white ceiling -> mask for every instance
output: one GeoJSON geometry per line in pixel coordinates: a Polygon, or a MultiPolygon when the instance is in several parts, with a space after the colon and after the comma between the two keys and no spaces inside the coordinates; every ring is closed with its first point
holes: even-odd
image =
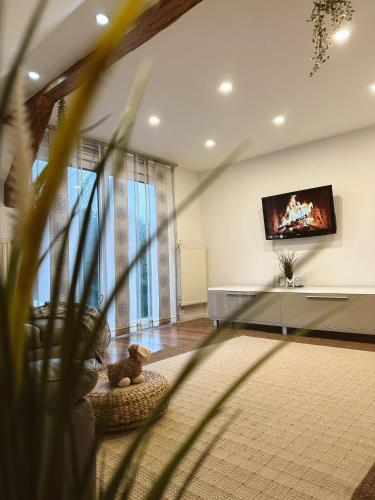
{"type": "MultiPolygon", "coordinates": [[[[0,70],[0,76],[3,76],[8,70],[12,60],[21,41],[22,35],[25,30],[34,10],[37,6],[38,0],[3,0],[3,16],[1,40],[2,54],[2,64],[0,70]]],[[[31,45],[30,49],[35,48],[57,25],[77,8],[84,0],[49,0],[45,11],[31,45]]]]}
{"type": "MultiPolygon", "coordinates": [[[[312,7],[312,0],[204,0],[174,24],[116,64],[107,75],[86,124],[93,123],[109,113],[110,118],[90,134],[101,139],[107,139],[125,102],[137,69],[144,60],[152,61],[154,66],[132,139],[131,147],[142,152],[168,159],[188,168],[201,171],[212,168],[246,138],[251,137],[252,146],[245,157],[252,157],[366,126],[375,123],[375,96],[367,87],[375,81],[375,2],[371,0],[354,0],[355,11],[350,40],[331,49],[331,58],[313,78],[309,78],[312,49],[312,25],[306,22],[312,7]],[[225,78],[233,80],[234,92],[228,96],[218,95],[217,86],[225,78]],[[157,114],[161,119],[160,127],[151,128],[146,121],[150,114],[157,114]],[[286,122],[281,128],[271,124],[272,117],[285,114],[286,122]],[[216,148],[207,150],[203,144],[208,137],[216,140],[216,148]]],[[[86,1],[32,55],[32,67],[46,77],[55,76],[65,67],[79,56],[99,32],[93,20],[93,12],[84,11],[86,1]]],[[[89,6],[102,11],[103,0],[89,6]]]]}
{"type": "MultiPolygon", "coordinates": [[[[110,14],[125,0],[48,0],[47,7],[39,22],[37,30],[29,47],[24,66],[25,73],[31,70],[37,71],[40,75],[40,79],[36,82],[29,81],[26,77],[26,93],[30,96],[51,81],[92,49],[103,28],[96,25],[95,17],[98,12],[110,14]]],[[[22,36],[38,0],[5,0],[5,18],[3,35],[3,63],[0,68],[0,87],[4,81],[4,78],[9,69],[12,60],[21,41],[22,36]]]]}

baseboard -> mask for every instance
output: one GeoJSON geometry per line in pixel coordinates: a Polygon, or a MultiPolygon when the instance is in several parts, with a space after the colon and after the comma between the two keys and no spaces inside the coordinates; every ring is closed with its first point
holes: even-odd
{"type": "Polygon", "coordinates": [[[196,304],[192,305],[186,306],[181,307],[180,316],[180,321],[187,321],[195,319],[207,318],[208,316],[207,304],[196,304]]]}

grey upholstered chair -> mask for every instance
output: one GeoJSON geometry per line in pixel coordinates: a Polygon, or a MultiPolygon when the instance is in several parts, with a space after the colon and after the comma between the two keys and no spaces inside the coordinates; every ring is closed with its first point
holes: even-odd
{"type": "MultiPolygon", "coordinates": [[[[99,311],[87,306],[80,329],[75,356],[77,363],[83,360],[83,368],[79,383],[75,389],[74,404],[71,415],[71,420],[74,439],[67,435],[66,439],[64,467],[67,480],[71,479],[78,471],[78,477],[83,475],[95,442],[95,422],[93,409],[89,399],[85,396],[95,387],[104,354],[110,340],[110,332],[107,322],[89,347],[88,352],[83,353],[99,311]],[[71,448],[72,442],[76,443],[75,450],[77,470],[73,471],[71,462],[72,452],[71,448]]],[[[30,323],[26,325],[26,343],[28,354],[30,371],[37,385],[40,381],[47,342],[47,330],[50,312],[50,304],[46,302],[44,306],[33,308],[31,312],[30,323]]],[[[54,316],[52,333],[49,338],[49,343],[48,388],[47,401],[48,408],[47,427],[51,424],[57,403],[61,366],[61,348],[66,308],[66,304],[59,303],[54,316]]],[[[96,491],[96,465],[94,460],[91,466],[84,498],[88,500],[94,500],[96,491]]]]}

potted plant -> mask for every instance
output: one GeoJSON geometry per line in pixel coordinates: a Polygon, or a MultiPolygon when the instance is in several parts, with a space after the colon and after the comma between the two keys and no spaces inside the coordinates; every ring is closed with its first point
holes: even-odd
{"type": "MultiPolygon", "coordinates": [[[[130,272],[171,220],[196,200],[221,172],[238,160],[248,143],[243,144],[226,158],[176,209],[157,229],[118,278],[113,290],[102,304],[91,335],[79,346],[79,331],[100,252],[102,232],[94,245],[87,282],[76,306],[76,287],[82,264],[82,256],[89,233],[90,209],[95,200],[95,188],[102,178],[106,159],[111,154],[124,154],[140,103],[147,75],[144,70],[139,73],[129,100],[102,158],[95,168],[97,180],[91,191],[79,237],[80,241],[74,265],[75,271],[68,290],[68,303],[61,334],[61,375],[53,392],[48,385],[55,376],[52,346],[55,324],[48,320],[45,349],[41,360],[35,360],[42,376],[37,380],[27,353],[28,333],[35,325],[27,326],[37,272],[45,254],[41,255],[43,236],[50,211],[64,177],[70,153],[80,134],[84,117],[93,101],[96,90],[117,46],[148,2],[141,0],[125,1],[80,73],[80,86],[60,123],[50,147],[48,164],[34,184],[30,182],[30,170],[33,160],[32,142],[27,124],[20,68],[32,36],[47,0],[39,0],[20,48],[0,94],[0,137],[10,107],[13,113],[18,142],[14,168],[15,221],[14,242],[6,277],[0,281],[0,392],[2,407],[0,414],[0,478],[2,496],[10,500],[53,498],[57,500],[96,498],[89,487],[91,470],[103,436],[98,433],[92,446],[86,449],[88,453],[82,472],[75,466],[80,449],[73,432],[70,415],[76,403],[76,389],[84,374],[84,361],[73,356],[78,349],[84,353],[89,350],[96,333],[103,327],[108,309],[123,286],[130,272]],[[53,412],[46,402],[50,392],[54,397],[53,412]],[[14,111],[10,103],[14,93],[14,111]]],[[[159,404],[150,414],[146,422],[134,434],[130,445],[119,458],[119,462],[105,484],[100,484],[99,498],[107,500],[117,497],[129,498],[142,461],[142,449],[147,444],[153,423],[159,418],[160,412],[200,363],[220,344],[217,340],[218,334],[225,326],[220,326],[205,337],[199,346],[212,348],[195,350],[159,404]]],[[[208,403],[205,413],[171,453],[161,471],[153,477],[147,492],[147,499],[161,498],[180,463],[230,396],[270,357],[289,344],[278,343],[240,374],[213,403],[208,403]]],[[[69,230],[75,211],[59,234],[61,243],[55,268],[50,307],[55,312],[59,306],[59,293],[63,284],[62,269],[68,246],[69,230]]],[[[178,492],[176,498],[181,496],[211,448],[235,417],[231,414],[202,452],[190,474],[178,492]]],[[[292,281],[296,259],[294,253],[284,251],[279,255],[280,265],[286,278],[292,281]]],[[[237,308],[234,315],[239,317],[249,307],[247,302],[237,308]]],[[[60,102],[60,113],[65,106],[60,102]]]]}
{"type": "Polygon", "coordinates": [[[295,253],[285,249],[278,253],[277,253],[279,261],[280,268],[283,272],[285,279],[285,285],[286,287],[290,286],[294,286],[294,273],[295,267],[297,260],[295,253]]]}

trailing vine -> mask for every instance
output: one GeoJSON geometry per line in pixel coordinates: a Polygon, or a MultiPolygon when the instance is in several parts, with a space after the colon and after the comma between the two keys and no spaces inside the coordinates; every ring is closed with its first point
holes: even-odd
{"type": "Polygon", "coordinates": [[[62,98],[58,101],[57,108],[57,121],[58,125],[65,117],[66,113],[66,102],[64,98],[62,98]]]}
{"type": "Polygon", "coordinates": [[[330,57],[328,53],[329,49],[332,45],[331,35],[342,28],[345,25],[351,22],[354,11],[351,0],[315,0],[313,3],[313,9],[310,17],[307,22],[313,22],[313,37],[314,51],[312,59],[313,63],[313,67],[310,76],[313,76],[319,69],[321,64],[325,63],[330,57]],[[327,17],[330,16],[330,27],[327,26],[327,17]]]}

